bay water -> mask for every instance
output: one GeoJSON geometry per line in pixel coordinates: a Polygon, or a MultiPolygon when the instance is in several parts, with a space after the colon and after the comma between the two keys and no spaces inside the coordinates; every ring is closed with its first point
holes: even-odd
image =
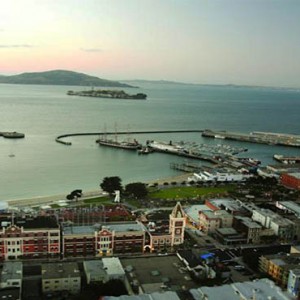
{"type": "MultiPolygon", "coordinates": [[[[135,152],[99,146],[94,142],[99,136],[74,137],[64,139],[72,142],[71,147],[54,142],[57,136],[70,133],[103,132],[104,128],[108,131],[115,131],[115,125],[119,131],[133,131],[195,129],[205,129],[224,130],[248,133],[252,131],[261,131],[300,134],[300,91],[292,89],[258,88],[227,86],[212,86],[146,83],[137,82],[138,89],[125,89],[126,93],[134,94],[140,92],[148,94],[147,101],[109,99],[72,96],[66,94],[68,90],[80,91],[86,89],[82,87],[30,85],[18,85],[0,84],[0,131],[16,131],[25,133],[25,139],[6,139],[0,136],[0,200],[9,200],[69,193],[76,188],[84,191],[97,190],[101,181],[107,176],[119,176],[124,184],[139,181],[144,182],[180,174],[181,173],[170,168],[170,162],[182,163],[188,159],[185,158],[156,153],[149,155],[139,155],[135,152]]],[[[199,144],[226,144],[236,147],[245,147],[249,151],[240,155],[259,158],[264,164],[273,163],[272,154],[300,155],[300,149],[277,146],[272,146],[202,138],[200,133],[174,133],[170,134],[149,134],[130,136],[145,144],[146,140],[195,142],[199,144]]],[[[119,136],[120,141],[126,137],[119,136]]]]}

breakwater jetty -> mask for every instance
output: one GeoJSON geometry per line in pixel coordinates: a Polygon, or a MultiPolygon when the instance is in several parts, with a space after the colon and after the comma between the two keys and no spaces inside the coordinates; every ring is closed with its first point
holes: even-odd
{"type": "Polygon", "coordinates": [[[300,147],[300,135],[286,134],[281,133],[261,132],[252,132],[248,134],[224,131],[216,131],[207,129],[202,132],[202,136],[207,137],[221,139],[226,139],[239,141],[244,142],[259,143],[261,144],[276,145],[294,147],[300,147]]]}
{"type": "Polygon", "coordinates": [[[64,134],[57,137],[56,137],[55,141],[62,144],[67,145],[72,145],[72,143],[70,142],[63,141],[64,137],[65,138],[76,136],[90,136],[109,135],[118,135],[139,134],[150,134],[171,133],[188,133],[197,132],[201,133],[204,131],[200,129],[194,129],[188,130],[190,129],[186,130],[160,130],[140,131],[122,131],[114,132],[116,131],[108,132],[100,132],[94,133],[96,132],[88,133],[76,133],[64,134]]]}

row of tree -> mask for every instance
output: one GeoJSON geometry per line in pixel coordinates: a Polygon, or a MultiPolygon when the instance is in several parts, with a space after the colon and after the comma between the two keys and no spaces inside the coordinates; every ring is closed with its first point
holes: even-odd
{"type": "Polygon", "coordinates": [[[114,177],[105,177],[101,183],[100,184],[101,189],[111,195],[117,190],[119,190],[121,194],[125,195],[126,196],[131,196],[137,199],[139,199],[143,198],[147,196],[148,192],[146,185],[146,184],[139,182],[132,183],[128,184],[123,189],[121,177],[116,176],[112,176],[114,177]]]}

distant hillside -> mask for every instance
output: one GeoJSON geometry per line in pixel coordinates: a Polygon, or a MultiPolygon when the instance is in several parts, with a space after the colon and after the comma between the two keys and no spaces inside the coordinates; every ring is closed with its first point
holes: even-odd
{"type": "Polygon", "coordinates": [[[124,83],[102,79],[97,77],[71,71],[61,70],[55,70],[51,71],[30,73],[23,73],[18,75],[6,76],[0,75],[0,83],[17,84],[26,84],[49,85],[61,85],[84,86],[109,87],[134,87],[124,83]]]}

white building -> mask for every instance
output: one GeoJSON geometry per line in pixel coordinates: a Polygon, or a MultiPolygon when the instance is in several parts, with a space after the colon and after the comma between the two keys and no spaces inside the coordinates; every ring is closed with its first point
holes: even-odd
{"type": "Polygon", "coordinates": [[[279,215],[268,209],[257,209],[253,211],[252,219],[265,227],[273,230],[275,235],[279,237],[284,240],[288,240],[293,239],[294,236],[296,232],[294,231],[296,230],[294,222],[288,219],[284,218],[279,215]]]}
{"type": "Polygon", "coordinates": [[[195,173],[190,178],[189,176],[188,181],[203,182],[210,182],[214,181],[219,182],[229,182],[240,181],[244,181],[253,176],[250,174],[235,173],[219,172],[214,172],[202,171],[204,172],[195,173]]]}

